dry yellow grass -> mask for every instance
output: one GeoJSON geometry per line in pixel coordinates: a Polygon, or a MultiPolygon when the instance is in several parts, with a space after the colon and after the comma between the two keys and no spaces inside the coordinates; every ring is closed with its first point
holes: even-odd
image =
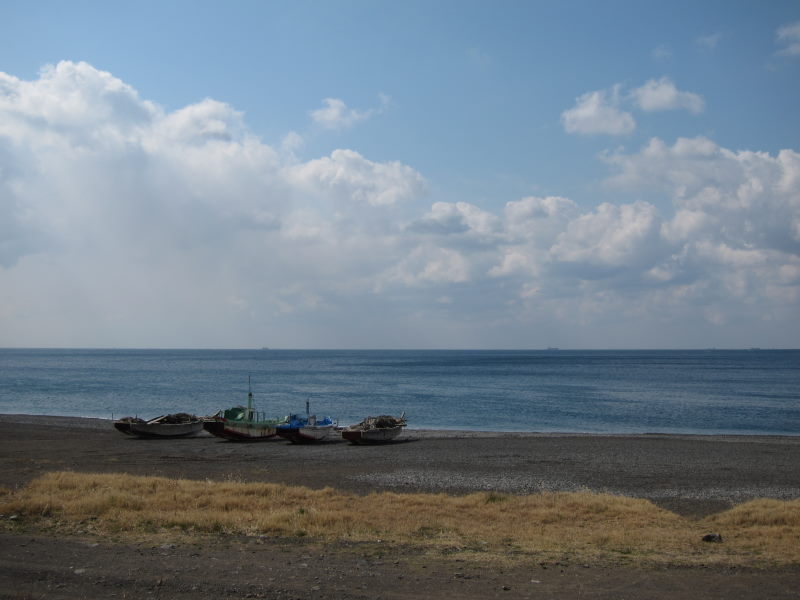
{"type": "Polygon", "coordinates": [[[682,564],[800,564],[800,501],[756,500],[702,521],[686,519],[659,508],[645,500],[591,493],[551,493],[522,496],[479,493],[464,496],[382,493],[360,496],[329,489],[318,490],[274,484],[173,480],[164,478],[58,472],[44,475],[18,491],[0,495],[0,514],[17,514],[41,524],[67,530],[97,533],[144,534],[174,531],[184,534],[216,534],[265,535],[279,537],[303,536],[324,542],[341,541],[377,542],[406,545],[489,560],[500,557],[569,557],[574,560],[682,564]],[[723,534],[723,544],[701,542],[702,535],[711,531],[723,534]]]}

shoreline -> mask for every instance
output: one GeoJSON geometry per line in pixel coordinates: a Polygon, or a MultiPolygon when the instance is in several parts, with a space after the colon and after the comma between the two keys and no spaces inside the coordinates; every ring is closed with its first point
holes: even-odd
{"type": "MultiPolygon", "coordinates": [[[[719,433],[680,433],[658,432],[626,433],[566,432],[508,431],[458,429],[436,429],[407,427],[405,431],[407,436],[414,436],[427,439],[509,438],[582,437],[648,439],[657,438],[680,439],[699,439],[711,441],[769,441],[782,440],[800,444],[800,432],[796,435],[781,434],[719,433]]],[[[112,418],[85,417],[15,413],[0,413],[0,423],[12,423],[66,428],[70,427],[101,430],[108,429],[113,422],[112,418]]]]}
{"type": "Polygon", "coordinates": [[[247,443],[228,442],[204,433],[197,437],[162,440],[143,440],[122,435],[113,428],[110,419],[0,414],[0,486],[15,488],[48,471],[115,472],[176,478],[272,482],[316,488],[330,487],[360,495],[378,491],[461,494],[483,491],[516,494],[568,491],[589,491],[646,499],[681,515],[706,516],[745,501],[762,497],[786,500],[800,498],[800,437],[783,436],[638,434],[515,433],[408,429],[392,444],[356,447],[339,438],[311,445],[295,445],[279,439],[247,443]]]}

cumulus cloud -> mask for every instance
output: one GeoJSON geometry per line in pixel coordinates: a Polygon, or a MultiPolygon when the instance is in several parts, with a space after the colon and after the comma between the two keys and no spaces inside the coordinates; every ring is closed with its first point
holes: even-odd
{"type": "Polygon", "coordinates": [[[298,187],[341,199],[343,201],[354,201],[375,206],[388,205],[420,195],[424,188],[424,179],[411,168],[398,162],[378,163],[367,160],[357,152],[350,150],[334,150],[330,156],[310,161],[306,163],[288,168],[286,172],[289,180],[298,187]]]}
{"type": "Polygon", "coordinates": [[[428,233],[441,236],[451,236],[460,235],[476,240],[484,240],[491,243],[502,227],[500,221],[496,216],[466,202],[449,203],[443,202],[435,202],[429,212],[409,225],[408,230],[420,233],[428,233]]]}
{"type": "Polygon", "coordinates": [[[381,103],[381,107],[365,110],[361,110],[350,108],[341,99],[333,98],[327,98],[323,100],[324,107],[311,111],[310,115],[313,121],[325,129],[343,129],[351,127],[357,123],[366,120],[379,113],[387,107],[391,101],[389,96],[382,94],[379,96],[381,103]]]}
{"type": "Polygon", "coordinates": [[[649,263],[652,255],[657,253],[660,245],[660,220],[654,206],[643,202],[620,206],[604,203],[591,213],[582,215],[569,223],[550,250],[551,255],[555,261],[582,265],[588,267],[607,267],[613,269],[626,268],[649,263]]]}
{"type": "Polygon", "coordinates": [[[800,296],[796,271],[800,261],[800,179],[800,154],[786,149],[775,155],[743,151],[735,152],[718,146],[706,138],[678,139],[672,146],[655,139],[635,155],[617,155],[610,161],[620,169],[619,174],[609,180],[612,185],[631,188],[658,186],[672,198],[676,213],[661,224],[661,238],[670,250],[649,272],[652,279],[671,286],[662,296],[689,302],[717,306],[708,312],[715,322],[727,323],[737,301],[746,306],[758,307],[758,313],[770,321],[781,310],[795,313],[800,296]]]}
{"type": "Polygon", "coordinates": [[[413,248],[410,254],[388,269],[381,277],[381,286],[386,286],[396,283],[411,287],[433,284],[442,284],[463,283],[470,280],[470,261],[464,254],[451,248],[442,247],[431,244],[424,244],[413,248]]]}
{"type": "MultiPolygon", "coordinates": [[[[667,321],[699,318],[710,326],[723,326],[733,322],[794,323],[800,294],[800,153],[785,149],[776,155],[727,150],[707,138],[677,139],[672,145],[655,138],[636,153],[619,152],[606,159],[618,172],[607,180],[609,187],[634,196],[638,190],[655,191],[672,201],[673,212],[663,214],[649,202],[604,203],[586,212],[565,198],[530,198],[508,204],[505,235],[489,277],[519,281],[517,300],[521,311],[545,312],[561,319],[571,315],[588,328],[613,313],[624,319],[667,321]]],[[[788,330],[798,332],[793,323],[788,330]]]]}
{"type": "Polygon", "coordinates": [[[671,197],[676,210],[675,219],[665,227],[670,239],[691,239],[691,235],[702,231],[728,244],[767,248],[794,254],[800,252],[800,195],[800,154],[791,150],[783,150],[775,156],[760,152],[742,151],[736,152],[720,147],[707,138],[700,137],[691,139],[680,138],[672,146],[654,138],[638,154],[610,156],[607,160],[620,171],[608,180],[611,185],[627,188],[659,187],[671,197]]]}
{"type": "MultiPolygon", "coordinates": [[[[242,336],[243,321],[258,316],[252,311],[285,312],[285,306],[325,306],[317,287],[337,288],[342,261],[354,265],[370,262],[366,234],[374,235],[372,209],[413,199],[424,190],[424,180],[413,168],[395,162],[377,163],[349,150],[336,150],[329,156],[299,163],[292,154],[301,144],[291,135],[280,152],[264,144],[248,131],[240,112],[211,98],[169,113],[140,97],[128,84],[88,64],[65,62],[44,69],[35,81],[23,81],[4,73],[0,78],[0,267],[0,318],[11,326],[0,328],[23,344],[35,326],[36,310],[64,317],[55,331],[82,320],[64,313],[109,314],[108,337],[118,330],[148,329],[130,321],[131,315],[146,314],[154,322],[149,330],[188,332],[183,319],[206,310],[239,323],[229,334],[242,336]],[[193,306],[179,309],[169,327],[165,324],[179,299],[193,306]],[[55,294],[64,300],[60,311],[42,300],[55,294]],[[161,295],[161,301],[143,302],[142,294],[161,295]],[[40,299],[29,303],[26,293],[40,299]]],[[[41,329],[54,325],[42,318],[41,329]]],[[[93,328],[102,338],[104,325],[93,328]]]]}
{"type": "Polygon", "coordinates": [[[555,196],[548,197],[526,197],[516,201],[508,202],[505,207],[506,230],[513,239],[526,239],[534,241],[539,245],[548,245],[552,243],[556,234],[564,229],[567,223],[578,217],[579,213],[578,206],[572,201],[566,198],[555,196]]]}
{"type": "Polygon", "coordinates": [[[781,26],[776,33],[776,41],[782,48],[776,53],[780,56],[784,56],[793,57],[800,56],[800,21],[798,21],[781,26]]]}
{"type": "Polygon", "coordinates": [[[667,76],[658,80],[652,79],[640,87],[626,92],[619,83],[608,90],[600,90],[586,93],[578,98],[574,107],[563,112],[561,116],[562,125],[567,133],[590,135],[594,134],[621,135],[632,133],[636,127],[636,122],[632,114],[625,109],[626,105],[647,112],[683,109],[696,114],[703,111],[705,104],[702,96],[691,92],[680,91],[667,76]]]}
{"type": "Polygon", "coordinates": [[[692,92],[679,91],[671,80],[665,76],[658,80],[651,79],[639,88],[632,90],[631,94],[637,106],[642,110],[647,112],[680,109],[685,109],[695,114],[702,112],[704,108],[704,101],[702,97],[692,92]]]}
{"type": "MultiPolygon", "coordinates": [[[[578,206],[571,200],[561,197],[527,197],[506,203],[503,218],[503,242],[499,247],[499,257],[489,271],[491,277],[525,276],[537,277],[548,260],[549,250],[569,223],[580,216],[578,206]]],[[[532,288],[528,288],[525,294],[529,293],[532,288]]]]}
{"type": "Polygon", "coordinates": [[[577,98],[574,107],[563,112],[561,116],[562,123],[567,133],[621,135],[631,133],[636,127],[635,121],[631,114],[619,109],[619,97],[618,88],[614,87],[610,92],[604,90],[589,92],[577,98]]]}
{"type": "MultiPolygon", "coordinates": [[[[613,172],[606,184],[620,193],[620,201],[583,205],[561,196],[512,198],[498,212],[469,202],[428,200],[425,178],[411,166],[394,161],[378,162],[352,149],[336,149],[326,156],[301,159],[302,139],[289,131],[276,149],[257,139],[235,107],[210,99],[167,112],[112,75],[84,63],[63,62],[45,69],[31,82],[0,73],[0,345],[133,346],[350,346],[539,345],[530,332],[556,326],[579,337],[589,330],[600,337],[620,321],[661,324],[660,332],[686,331],[682,324],[692,322],[694,331],[736,321],[777,323],[780,335],[792,336],[800,293],[800,154],[788,149],[775,154],[729,150],[704,137],[666,141],[655,138],[635,153],[615,152],[603,158],[613,172]],[[667,209],[635,198],[641,188],[670,200],[667,209]]],[[[578,105],[612,106],[625,96],[613,91],[578,105]]]]}
{"type": "Polygon", "coordinates": [[[0,105],[4,118],[4,133],[15,138],[37,131],[49,138],[56,133],[75,142],[100,140],[103,133],[125,136],[134,135],[138,127],[149,122],[160,111],[153,103],[141,100],[135,90],[109,73],[98,71],[86,63],[63,62],[43,68],[37,81],[33,82],[22,81],[6,73],[0,73],[0,105]]]}

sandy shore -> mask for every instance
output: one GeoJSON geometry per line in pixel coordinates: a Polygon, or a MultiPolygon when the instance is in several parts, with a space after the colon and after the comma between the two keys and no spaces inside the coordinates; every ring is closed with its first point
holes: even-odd
{"type": "MultiPolygon", "coordinates": [[[[360,494],[378,490],[465,493],[478,490],[525,493],[547,490],[594,490],[645,498],[681,514],[700,517],[754,497],[800,498],[800,437],[525,434],[408,430],[397,443],[374,447],[352,446],[340,440],[313,446],[296,446],[282,441],[236,444],[208,436],[175,440],[139,440],[120,435],[107,420],[0,414],[0,486],[13,489],[47,471],[117,472],[198,479],[277,482],[315,487],[330,486],[360,494]]],[[[208,600],[222,598],[325,599],[500,598],[645,598],[662,599],[797,598],[798,567],[765,570],[708,568],[647,569],[570,563],[569,558],[555,563],[524,563],[500,568],[425,555],[408,548],[379,548],[347,544],[318,546],[306,540],[269,540],[220,536],[186,546],[65,537],[13,528],[0,534],[0,598],[186,598],[208,600]]]]}

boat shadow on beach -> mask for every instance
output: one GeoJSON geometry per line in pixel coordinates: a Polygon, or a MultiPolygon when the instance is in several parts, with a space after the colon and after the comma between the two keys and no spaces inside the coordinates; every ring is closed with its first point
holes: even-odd
{"type": "Polygon", "coordinates": [[[213,436],[200,434],[195,436],[183,437],[176,437],[172,438],[166,437],[140,437],[128,436],[125,438],[120,438],[120,441],[129,442],[144,442],[167,443],[174,443],[193,442],[213,439],[213,436]]]}
{"type": "Polygon", "coordinates": [[[177,438],[155,437],[136,437],[132,436],[120,437],[119,441],[128,442],[153,442],[158,444],[196,442],[206,443],[211,442],[235,445],[258,445],[262,444],[273,445],[281,444],[290,446],[303,447],[335,446],[342,445],[353,447],[373,448],[380,447],[400,446],[421,441],[422,438],[415,436],[404,437],[380,442],[372,442],[352,443],[342,438],[331,438],[314,442],[302,443],[293,442],[277,436],[266,439],[238,440],[221,438],[208,434],[201,433],[194,436],[177,438]]]}
{"type": "Polygon", "coordinates": [[[237,445],[259,445],[263,444],[272,445],[287,441],[275,436],[269,438],[239,439],[233,439],[223,438],[211,435],[210,435],[205,438],[217,443],[237,445]]]}
{"type": "MultiPolygon", "coordinates": [[[[380,442],[360,443],[348,443],[348,446],[353,447],[368,448],[372,448],[394,446],[407,444],[421,441],[421,438],[415,437],[409,437],[405,438],[400,438],[380,442]]],[[[347,443],[347,440],[340,440],[343,442],[347,443]]]]}
{"type": "Polygon", "coordinates": [[[336,437],[312,442],[294,442],[281,438],[270,441],[275,442],[284,442],[288,445],[298,447],[340,446],[373,448],[399,445],[419,441],[419,438],[405,438],[390,440],[379,442],[368,442],[352,443],[345,439],[336,437]]]}

